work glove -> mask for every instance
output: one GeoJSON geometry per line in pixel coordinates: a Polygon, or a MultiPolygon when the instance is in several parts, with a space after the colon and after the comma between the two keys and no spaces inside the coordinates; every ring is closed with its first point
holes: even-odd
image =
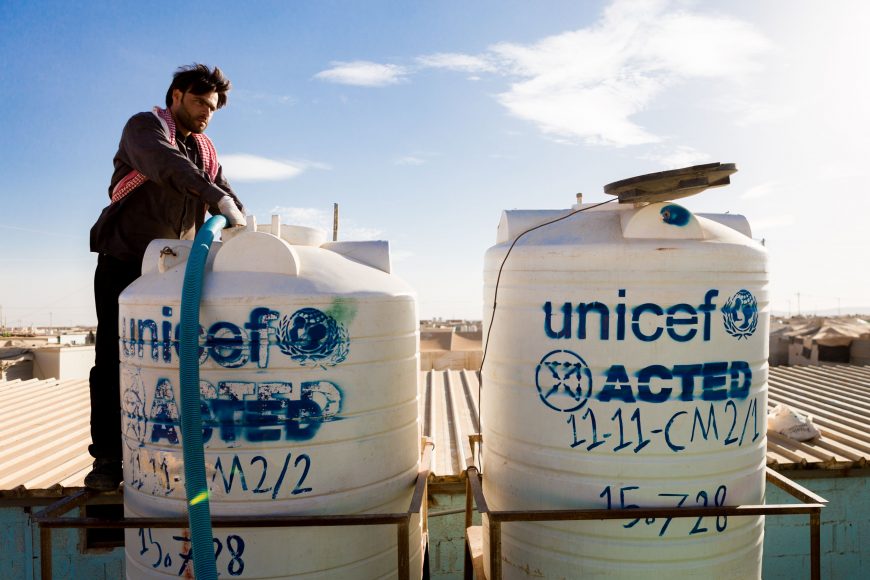
{"type": "Polygon", "coordinates": [[[229,226],[242,226],[246,225],[246,219],[244,214],[237,207],[234,200],[229,195],[224,195],[217,203],[220,213],[227,219],[229,226]]]}

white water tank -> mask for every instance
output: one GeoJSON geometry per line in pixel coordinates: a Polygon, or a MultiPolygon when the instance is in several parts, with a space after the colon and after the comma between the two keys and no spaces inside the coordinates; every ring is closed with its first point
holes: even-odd
{"type": "MultiPolygon", "coordinates": [[[[483,484],[485,496],[492,510],[583,509],[714,506],[764,503],[769,304],[766,250],[750,238],[747,221],[739,216],[698,216],[671,201],[645,204],[610,204],[582,212],[524,235],[509,254],[501,276],[482,377],[483,484]]],[[[761,578],[763,517],[705,517],[682,519],[522,523],[502,523],[503,578],[761,578]]],[[[571,213],[572,210],[504,212],[496,242],[485,258],[485,323],[489,323],[498,273],[511,243],[525,230],[571,213]]],[[[489,575],[488,537],[485,529],[486,568],[489,575]]]]}
{"type": "MultiPolygon", "coordinates": [[[[212,247],[206,269],[200,313],[200,371],[205,460],[212,516],[309,515],[405,512],[408,508],[419,464],[420,444],[417,389],[418,366],[418,321],[415,297],[407,285],[391,275],[387,242],[327,242],[307,229],[273,223],[272,227],[248,230],[212,247]]],[[[178,349],[181,288],[190,241],[158,240],[150,244],[143,263],[143,275],[120,295],[120,321],[125,493],[125,512],[128,517],[183,516],[186,510],[182,446],[178,349]]],[[[397,574],[396,526],[303,528],[213,528],[215,556],[220,577],[261,578],[388,578],[397,574]]],[[[127,578],[193,577],[188,529],[141,528],[126,530],[127,578]]],[[[420,571],[422,558],[420,521],[411,520],[411,571],[420,571]]]]}

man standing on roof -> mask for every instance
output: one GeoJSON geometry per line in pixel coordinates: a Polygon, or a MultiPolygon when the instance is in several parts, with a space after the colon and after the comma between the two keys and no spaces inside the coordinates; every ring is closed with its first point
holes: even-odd
{"type": "Polygon", "coordinates": [[[123,130],[118,150],[114,158],[114,170],[109,188],[110,202],[90,231],[90,250],[99,254],[94,283],[95,300],[98,322],[95,351],[95,364],[90,374],[91,422],[92,443],[88,450],[94,458],[93,470],[84,478],[86,487],[99,490],[115,490],[123,478],[120,409],[118,298],[121,292],[141,274],[141,265],[147,245],[156,238],[193,239],[196,230],[204,223],[206,210],[225,215],[230,226],[246,224],[243,207],[225,179],[214,148],[204,132],[214,112],[225,105],[231,85],[220,69],[197,64],[177,69],[166,95],[166,108],[137,114],[130,118],[123,130]]]}

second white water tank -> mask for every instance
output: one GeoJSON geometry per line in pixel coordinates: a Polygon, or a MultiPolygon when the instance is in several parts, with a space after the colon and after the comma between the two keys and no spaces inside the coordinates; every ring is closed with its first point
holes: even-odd
{"type": "MultiPolygon", "coordinates": [[[[763,503],[765,482],[768,321],[768,280],[766,251],[749,237],[745,219],[733,217],[728,225],[693,214],[678,204],[667,202],[639,206],[610,204],[574,215],[524,235],[504,262],[510,244],[525,230],[568,214],[572,210],[504,212],[496,245],[487,252],[485,264],[485,323],[490,321],[498,272],[503,263],[497,301],[482,378],[483,479],[485,496],[493,510],[584,509],[715,506],[763,503]]],[[[505,578],[760,578],[764,518],[705,518],[502,524],[502,567],[505,578]]]]}

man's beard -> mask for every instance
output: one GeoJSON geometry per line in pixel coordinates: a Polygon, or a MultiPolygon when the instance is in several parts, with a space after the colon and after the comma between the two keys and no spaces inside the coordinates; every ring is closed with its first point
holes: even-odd
{"type": "Polygon", "coordinates": [[[194,120],[182,105],[178,110],[176,122],[185,130],[191,133],[198,134],[202,133],[207,126],[207,122],[200,130],[200,124],[194,120]]]}

